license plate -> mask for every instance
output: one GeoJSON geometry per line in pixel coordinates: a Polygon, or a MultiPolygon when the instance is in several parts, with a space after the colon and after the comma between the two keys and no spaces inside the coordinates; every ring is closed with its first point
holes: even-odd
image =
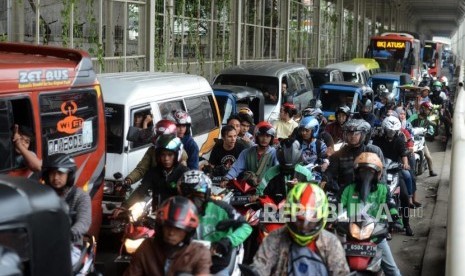
{"type": "Polygon", "coordinates": [[[233,197],[232,197],[230,202],[232,206],[233,205],[243,205],[250,202],[250,197],[248,196],[235,196],[233,197]]]}
{"type": "Polygon", "coordinates": [[[346,243],[344,246],[346,253],[347,256],[355,256],[374,257],[376,254],[377,247],[376,245],[364,244],[346,243]]]}

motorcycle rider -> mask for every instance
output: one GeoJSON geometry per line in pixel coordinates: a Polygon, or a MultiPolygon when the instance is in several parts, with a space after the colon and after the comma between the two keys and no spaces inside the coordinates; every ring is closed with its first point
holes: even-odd
{"type": "Polygon", "coordinates": [[[321,170],[319,171],[323,172],[326,170],[329,164],[329,161],[326,154],[327,148],[326,144],[321,140],[317,138],[319,134],[319,123],[317,119],[312,116],[307,116],[300,121],[299,128],[299,132],[297,138],[301,145],[302,157],[302,163],[305,165],[320,165],[321,170]]]}
{"type": "Polygon", "coordinates": [[[300,147],[300,143],[296,140],[289,139],[285,139],[281,141],[279,149],[277,151],[277,157],[279,164],[267,170],[257,190],[257,194],[269,196],[277,204],[286,198],[288,189],[291,189],[294,184],[298,182],[307,182],[313,180],[313,177],[311,171],[299,164],[301,160],[302,156],[300,147]]]}
{"type": "Polygon", "coordinates": [[[242,176],[243,172],[249,171],[253,172],[258,178],[260,182],[267,169],[279,163],[276,157],[276,149],[271,146],[276,133],[272,125],[269,122],[263,121],[256,125],[255,130],[255,135],[256,145],[243,150],[222,181],[220,186],[225,187],[228,181],[242,176]]]}
{"type": "MultiPolygon", "coordinates": [[[[152,201],[153,210],[157,209],[158,205],[169,197],[177,195],[177,181],[188,168],[179,163],[182,150],[182,144],[180,139],[173,134],[163,134],[158,137],[155,143],[155,152],[157,164],[153,169],[149,170],[143,179],[141,184],[122,205],[123,208],[127,208],[131,206],[136,202],[147,195],[148,190],[152,190],[153,203],[152,201]]],[[[112,217],[116,217],[121,211],[120,209],[116,209],[112,217]]]]}
{"type": "Polygon", "coordinates": [[[89,194],[85,192],[80,188],[75,185],[75,174],[77,169],[75,160],[66,154],[60,153],[48,157],[42,165],[42,178],[45,184],[53,189],[66,203],[69,209],[69,213],[71,218],[71,227],[70,232],[72,246],[71,247],[71,254],[73,266],[77,264],[81,256],[81,250],[80,248],[83,244],[83,237],[89,229],[92,221],[91,214],[91,200],[89,194]]]}
{"type": "Polygon", "coordinates": [[[239,119],[240,123],[240,130],[238,134],[238,139],[240,139],[246,143],[247,147],[254,145],[254,139],[253,135],[249,132],[250,128],[254,125],[253,115],[254,116],[252,111],[247,107],[244,107],[240,108],[237,115],[239,119]]]}
{"type": "Polygon", "coordinates": [[[403,173],[399,174],[400,194],[401,207],[405,210],[401,212],[403,223],[407,236],[412,236],[414,235],[409,223],[409,218],[408,214],[409,208],[409,197],[408,190],[412,191],[412,181],[409,171],[410,167],[408,157],[408,151],[406,147],[405,137],[401,131],[400,133],[401,125],[400,120],[393,116],[387,116],[382,123],[383,135],[377,136],[373,138],[373,144],[379,147],[384,154],[384,157],[390,159],[395,162],[401,162],[403,166],[403,170],[407,170],[405,174],[403,173]]]}
{"type": "Polygon", "coordinates": [[[237,136],[236,129],[230,125],[226,125],[221,129],[221,133],[222,139],[218,140],[215,144],[210,154],[209,165],[213,168],[213,176],[224,176],[230,168],[230,167],[237,159],[239,155],[245,148],[243,144],[237,142],[237,136]]]}
{"type": "Polygon", "coordinates": [[[369,123],[371,127],[373,127],[376,121],[376,117],[373,113],[373,105],[372,101],[368,98],[363,98],[359,103],[359,113],[355,118],[359,119],[363,119],[369,123]]]}
{"type": "Polygon", "coordinates": [[[271,232],[264,240],[255,256],[251,269],[259,275],[349,275],[349,269],[345,256],[345,252],[337,237],[324,229],[328,216],[328,201],[323,190],[314,184],[298,183],[288,193],[286,202],[285,213],[289,215],[286,226],[271,232]]]}
{"type": "MultiPolygon", "coordinates": [[[[433,108],[432,104],[429,102],[424,102],[420,105],[419,112],[420,113],[416,113],[409,117],[407,121],[411,123],[413,127],[422,127],[427,130],[426,137],[434,137],[434,124],[428,120],[428,117],[431,112],[433,108]]],[[[426,143],[425,142],[424,151],[424,155],[427,161],[429,170],[429,176],[433,177],[438,175],[433,171],[433,165],[432,158],[426,143]]]]}
{"type": "Polygon", "coordinates": [[[323,184],[326,180],[328,188],[336,192],[342,192],[342,189],[347,185],[353,182],[354,176],[353,162],[358,155],[363,152],[372,152],[377,154],[382,161],[385,159],[383,153],[379,147],[368,143],[371,136],[371,127],[369,123],[361,119],[352,119],[344,124],[344,140],[346,144],[338,151],[329,157],[330,164],[325,173],[323,184]]]}
{"type": "Polygon", "coordinates": [[[279,120],[278,120],[273,123],[273,127],[275,128],[276,132],[276,138],[280,139],[284,139],[289,137],[292,133],[294,129],[298,126],[298,123],[292,118],[297,114],[297,110],[294,104],[288,103],[284,103],[281,108],[280,111],[280,116],[279,120]]]}
{"type": "MultiPolygon", "coordinates": [[[[354,161],[353,165],[355,172],[355,181],[344,188],[342,193],[341,200],[342,207],[347,210],[348,217],[361,217],[362,208],[369,215],[379,219],[379,214],[386,216],[389,222],[394,225],[400,225],[398,212],[390,197],[390,194],[385,184],[380,182],[383,169],[383,163],[376,153],[368,152],[362,152],[354,161]],[[383,214],[379,212],[383,208],[383,204],[388,206],[389,214],[383,214]],[[370,206],[366,211],[366,206],[370,206]]],[[[400,271],[397,267],[386,239],[384,239],[378,244],[378,248],[383,251],[381,267],[386,275],[400,275],[400,271]]]]}
{"type": "Polygon", "coordinates": [[[190,275],[209,275],[212,262],[210,253],[208,248],[199,243],[191,242],[196,232],[199,222],[199,217],[197,209],[193,203],[188,199],[180,196],[175,196],[169,198],[162,203],[156,214],[155,228],[157,234],[152,238],[144,240],[132,257],[130,265],[125,271],[124,276],[162,275],[172,276],[187,273],[190,275]]]}
{"type": "MultiPolygon", "coordinates": [[[[158,137],[163,134],[176,134],[177,132],[176,124],[172,121],[165,119],[158,121],[153,129],[153,136],[152,141],[153,145],[150,147],[148,149],[142,158],[132,172],[126,176],[124,180],[124,184],[129,185],[133,184],[142,179],[149,169],[153,168],[157,165],[156,149],[155,144],[158,137]]],[[[181,158],[183,165],[186,165],[187,158],[187,154],[183,149],[181,158]]]]}
{"type": "Polygon", "coordinates": [[[325,132],[329,133],[332,137],[334,142],[337,143],[344,140],[343,135],[343,125],[349,120],[350,114],[350,108],[347,106],[339,106],[335,113],[336,121],[328,124],[325,129],[325,132]]]}
{"type": "Polygon", "coordinates": [[[181,140],[184,149],[187,153],[188,157],[187,162],[187,167],[191,169],[199,169],[199,148],[197,144],[194,140],[191,134],[191,128],[192,120],[190,115],[186,111],[182,110],[173,110],[166,118],[176,123],[177,129],[177,137],[181,140]]]}
{"type": "Polygon", "coordinates": [[[233,256],[236,247],[243,243],[251,233],[252,229],[241,214],[236,211],[232,206],[223,201],[212,200],[210,197],[212,183],[209,177],[201,171],[195,170],[191,170],[184,173],[178,182],[178,189],[180,194],[192,200],[199,211],[199,217],[200,223],[197,232],[198,239],[211,241],[212,262],[211,273],[215,275],[229,275],[228,268],[231,261],[234,261],[233,256]]]}

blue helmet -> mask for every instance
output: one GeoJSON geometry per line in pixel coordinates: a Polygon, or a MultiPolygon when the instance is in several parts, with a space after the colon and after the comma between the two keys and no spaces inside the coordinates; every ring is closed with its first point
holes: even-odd
{"type": "Polygon", "coordinates": [[[319,132],[319,122],[315,117],[311,116],[306,116],[308,117],[305,117],[300,121],[299,128],[303,129],[307,129],[312,131],[312,135],[315,139],[318,136],[319,132]]]}

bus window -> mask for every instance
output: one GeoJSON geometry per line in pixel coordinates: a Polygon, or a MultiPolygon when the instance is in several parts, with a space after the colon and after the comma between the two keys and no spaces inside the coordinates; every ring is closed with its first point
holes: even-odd
{"type": "Polygon", "coordinates": [[[94,90],[51,94],[41,94],[39,98],[41,111],[41,120],[42,130],[44,137],[43,142],[44,152],[44,156],[50,156],[58,153],[75,154],[92,151],[97,146],[98,134],[97,96],[94,90]]]}
{"type": "Polygon", "coordinates": [[[0,121],[2,122],[0,125],[0,156],[3,156],[0,160],[0,171],[13,167],[13,158],[14,152],[13,154],[12,132],[11,133],[12,127],[12,121],[9,115],[9,107],[10,102],[6,101],[0,101],[0,121]]]}

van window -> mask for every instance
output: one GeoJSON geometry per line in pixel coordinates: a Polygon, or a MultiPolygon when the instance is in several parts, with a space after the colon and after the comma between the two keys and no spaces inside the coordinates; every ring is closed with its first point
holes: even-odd
{"type": "Polygon", "coordinates": [[[185,110],[184,105],[182,100],[176,100],[178,101],[174,101],[159,103],[159,108],[161,115],[162,118],[168,118],[172,111],[177,110],[185,110]]]}
{"type": "Polygon", "coordinates": [[[124,139],[123,134],[124,136],[124,106],[122,105],[105,103],[105,107],[106,129],[106,133],[107,143],[106,148],[108,153],[116,153],[121,154],[123,151],[124,139]]]}
{"type": "Polygon", "coordinates": [[[296,93],[297,95],[302,94],[309,91],[311,89],[311,85],[308,79],[309,77],[304,70],[300,70],[300,71],[293,72],[288,75],[288,81],[290,78],[291,82],[291,86],[289,89],[289,80],[288,83],[288,90],[290,94],[296,93]]]}
{"type": "MultiPolygon", "coordinates": [[[[141,108],[133,109],[130,111],[131,117],[131,121],[130,123],[131,125],[140,129],[143,129],[143,123],[147,116],[153,116],[151,115],[152,113],[150,107],[146,106],[141,108]]],[[[150,143],[152,141],[148,140],[143,140],[145,141],[130,142],[131,148],[135,148],[142,147],[150,143]]],[[[151,129],[153,126],[153,122],[152,122],[147,125],[146,129],[151,129]]]]}
{"type": "Polygon", "coordinates": [[[213,112],[214,108],[214,103],[212,95],[204,95],[202,96],[198,96],[185,99],[187,110],[192,119],[192,135],[195,136],[209,132],[213,129],[219,126],[219,122],[213,112]]]}
{"type": "Polygon", "coordinates": [[[327,90],[320,91],[320,99],[322,103],[322,105],[321,109],[325,111],[335,112],[337,108],[341,106],[346,105],[350,107],[352,106],[353,99],[354,97],[354,93],[349,93],[345,91],[335,90],[331,90],[325,89],[327,90]]]}
{"type": "MultiPolygon", "coordinates": [[[[271,77],[251,75],[234,75],[225,74],[223,75],[219,75],[215,80],[214,84],[225,85],[232,85],[247,86],[255,88],[263,92],[264,94],[267,93],[277,96],[279,89],[279,79],[276,77],[271,77]]],[[[265,104],[276,104],[276,101],[270,98],[265,96],[265,104]]],[[[288,92],[289,90],[289,82],[288,85],[288,92]]]]}
{"type": "Polygon", "coordinates": [[[50,156],[59,153],[73,154],[87,152],[96,147],[98,139],[98,130],[97,95],[95,90],[84,91],[50,94],[41,94],[39,98],[43,140],[44,156],[50,156]]]}
{"type": "Polygon", "coordinates": [[[354,72],[343,72],[344,81],[353,82],[357,83],[358,82],[359,82],[357,78],[357,74],[354,72]]]}
{"type": "Polygon", "coordinates": [[[223,114],[222,123],[222,125],[226,125],[227,123],[228,118],[232,115],[233,109],[233,102],[231,98],[227,97],[216,97],[216,99],[220,113],[221,114],[223,114]]]}

